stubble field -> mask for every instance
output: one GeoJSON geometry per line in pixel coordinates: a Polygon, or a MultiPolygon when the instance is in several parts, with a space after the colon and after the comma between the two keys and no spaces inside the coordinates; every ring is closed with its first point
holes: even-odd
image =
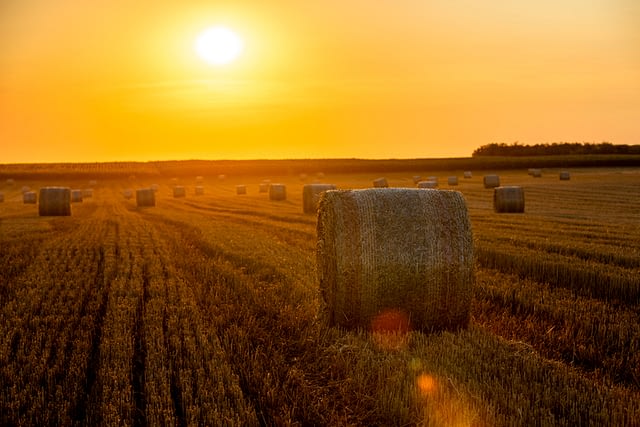
{"type": "Polygon", "coordinates": [[[503,185],[523,185],[526,199],[525,214],[498,214],[493,211],[493,190],[483,188],[481,171],[464,180],[460,171],[329,174],[318,179],[313,170],[306,176],[205,176],[200,184],[194,176],[147,176],[97,179],[92,196],[72,205],[71,217],[39,217],[36,205],[22,204],[21,186],[60,185],[87,189],[88,179],[70,174],[51,179],[25,177],[0,184],[6,200],[0,204],[0,425],[431,425],[435,426],[558,425],[640,425],[640,170],[631,168],[586,168],[571,170],[571,181],[559,181],[557,169],[544,170],[541,178],[530,177],[525,170],[498,171],[503,185]],[[302,213],[302,185],[317,179],[342,189],[370,187],[373,179],[384,175],[393,187],[414,187],[412,175],[438,175],[441,188],[463,192],[473,226],[476,272],[469,328],[463,331],[389,336],[327,327],[318,317],[320,294],[316,277],[316,216],[302,213]],[[158,184],[157,207],[137,208],[135,199],[125,200],[122,191],[158,184]],[[263,178],[287,184],[287,201],[272,201],[257,188],[263,178]],[[173,198],[171,189],[176,183],[187,187],[186,198],[173,198]],[[448,175],[458,175],[458,186],[447,186],[448,175]],[[247,195],[236,195],[237,184],[247,185],[247,195]],[[204,195],[195,195],[195,185],[204,186],[204,195]]]}

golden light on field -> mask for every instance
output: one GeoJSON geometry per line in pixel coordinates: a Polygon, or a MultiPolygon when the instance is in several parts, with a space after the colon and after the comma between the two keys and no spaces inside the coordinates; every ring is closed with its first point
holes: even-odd
{"type": "Polygon", "coordinates": [[[232,30],[223,26],[214,26],[206,29],[198,36],[194,44],[194,48],[200,58],[213,65],[224,65],[233,62],[242,52],[244,48],[244,43],[241,37],[232,30]]]}

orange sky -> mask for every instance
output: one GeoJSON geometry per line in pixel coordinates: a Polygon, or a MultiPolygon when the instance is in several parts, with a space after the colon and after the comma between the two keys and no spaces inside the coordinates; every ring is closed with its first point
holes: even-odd
{"type": "Polygon", "coordinates": [[[188,159],[320,158],[324,157],[396,158],[469,156],[476,147],[492,142],[540,143],[565,141],[640,144],[640,6],[636,0],[455,0],[305,1],[293,0],[255,1],[1,0],[0,11],[0,163],[37,162],[188,159]],[[246,44],[242,58],[230,65],[215,68],[199,59],[193,49],[194,39],[205,27],[223,23],[240,34],[246,44]]]}

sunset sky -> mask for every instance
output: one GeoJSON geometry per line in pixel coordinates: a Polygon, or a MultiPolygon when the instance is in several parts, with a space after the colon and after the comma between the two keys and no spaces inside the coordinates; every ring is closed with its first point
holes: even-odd
{"type": "Polygon", "coordinates": [[[260,1],[0,0],[0,163],[189,159],[467,157],[479,146],[488,143],[603,142],[640,145],[640,3],[636,0],[440,0],[316,1],[286,0],[260,1]],[[244,51],[234,63],[213,66],[196,55],[194,41],[205,28],[221,24],[235,31],[244,41],[244,51]]]}

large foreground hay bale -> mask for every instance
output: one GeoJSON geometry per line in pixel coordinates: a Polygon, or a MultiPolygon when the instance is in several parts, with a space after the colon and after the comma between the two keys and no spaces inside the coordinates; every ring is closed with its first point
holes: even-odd
{"type": "Polygon", "coordinates": [[[71,216],[71,190],[67,187],[44,187],[39,189],[39,200],[38,204],[40,216],[71,216]]]}
{"type": "Polygon", "coordinates": [[[245,195],[246,193],[246,185],[236,185],[236,194],[239,195],[245,195]]]}
{"type": "Polygon", "coordinates": [[[408,189],[336,190],[325,192],[320,198],[317,228],[317,272],[323,299],[321,313],[330,325],[337,325],[349,328],[371,328],[378,317],[390,312],[401,313],[409,320],[411,329],[426,331],[464,327],[468,324],[473,280],[473,239],[466,205],[461,193],[456,191],[408,189]]]}
{"type": "Polygon", "coordinates": [[[286,200],[286,187],[284,184],[274,183],[269,185],[269,196],[270,200],[279,201],[286,200]]]}
{"type": "Polygon", "coordinates": [[[33,191],[25,191],[27,192],[23,192],[23,203],[26,204],[36,204],[37,202],[37,193],[33,191]]]}
{"type": "Polygon", "coordinates": [[[138,207],[155,207],[155,193],[156,191],[151,188],[147,188],[143,189],[136,189],[136,203],[138,207]]]}
{"type": "Polygon", "coordinates": [[[373,186],[376,188],[384,188],[388,187],[388,182],[386,178],[385,177],[381,177],[376,179],[373,181],[373,186]]]}
{"type": "Polygon", "coordinates": [[[484,175],[483,180],[484,188],[494,188],[500,186],[500,180],[498,175],[484,175]]]}
{"type": "Polygon", "coordinates": [[[186,190],[184,186],[174,186],[173,189],[173,197],[175,198],[179,198],[186,197],[186,190]]]}
{"type": "Polygon", "coordinates": [[[519,186],[503,186],[494,188],[494,211],[498,213],[523,213],[525,208],[525,201],[523,188],[519,186]]]}
{"type": "Polygon", "coordinates": [[[83,202],[83,190],[79,189],[74,189],[72,190],[71,191],[71,203],[76,203],[83,202]]]}
{"type": "Polygon", "coordinates": [[[559,179],[562,180],[570,180],[570,172],[566,171],[561,171],[559,175],[559,179]]]}
{"type": "Polygon", "coordinates": [[[328,190],[335,190],[337,187],[333,184],[327,184],[318,183],[314,184],[307,184],[303,186],[303,213],[316,213],[318,205],[319,200],[322,193],[328,190]]]}

